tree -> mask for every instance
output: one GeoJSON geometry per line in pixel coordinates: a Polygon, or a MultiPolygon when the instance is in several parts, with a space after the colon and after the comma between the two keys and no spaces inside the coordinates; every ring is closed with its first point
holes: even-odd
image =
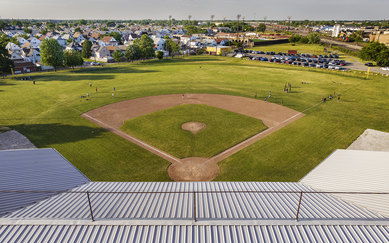
{"type": "Polygon", "coordinates": [[[266,30],[266,25],[264,23],[260,23],[258,26],[257,30],[260,32],[263,32],[263,34],[266,30]]]}
{"type": "Polygon", "coordinates": [[[83,65],[83,60],[81,55],[79,52],[72,50],[66,50],[63,55],[64,59],[64,65],[68,67],[80,66],[83,65]]]}
{"type": "Polygon", "coordinates": [[[164,46],[165,50],[169,52],[169,55],[173,57],[174,53],[177,53],[179,51],[179,47],[176,42],[175,42],[170,38],[167,36],[164,37],[165,42],[164,46]]]}
{"type": "Polygon", "coordinates": [[[362,60],[371,60],[376,61],[379,53],[382,51],[386,51],[384,50],[388,48],[383,44],[378,42],[372,42],[362,48],[359,55],[362,60]]]}
{"type": "Polygon", "coordinates": [[[125,52],[125,57],[130,61],[139,60],[141,58],[141,54],[140,47],[137,45],[136,44],[128,46],[125,52]]]}
{"type": "Polygon", "coordinates": [[[119,33],[115,31],[113,32],[112,32],[109,34],[107,35],[114,37],[116,41],[117,41],[119,45],[122,45],[123,44],[122,39],[122,35],[119,33]]]}
{"type": "Polygon", "coordinates": [[[81,34],[81,28],[80,27],[76,27],[74,30],[74,32],[80,32],[81,34]]]}
{"type": "Polygon", "coordinates": [[[80,21],[79,19],[79,24],[82,25],[86,25],[87,23],[87,21],[83,19],[81,19],[80,21]]]}
{"type": "Polygon", "coordinates": [[[92,54],[92,49],[91,51],[92,44],[89,40],[85,40],[83,43],[82,47],[82,51],[81,53],[83,58],[90,58],[92,54]]]}
{"type": "Polygon", "coordinates": [[[302,36],[297,34],[292,35],[289,39],[289,42],[294,43],[299,42],[302,38],[302,36]]]}
{"type": "Polygon", "coordinates": [[[382,66],[389,66],[389,48],[385,47],[387,48],[381,51],[380,52],[377,56],[376,62],[377,60],[377,65],[382,66]]]}
{"type": "Polygon", "coordinates": [[[159,60],[163,59],[164,54],[163,53],[162,51],[158,51],[156,52],[156,56],[159,60]]]}
{"type": "Polygon", "coordinates": [[[320,36],[316,33],[311,33],[307,35],[309,45],[310,44],[319,44],[321,39],[320,40],[320,36]]]}
{"type": "Polygon", "coordinates": [[[119,62],[122,58],[124,56],[121,50],[120,49],[116,49],[113,53],[112,55],[113,59],[117,62],[119,62]]]}
{"type": "Polygon", "coordinates": [[[148,35],[144,34],[140,39],[136,39],[134,42],[134,44],[138,45],[140,49],[141,57],[143,59],[155,57],[155,53],[154,46],[155,46],[154,42],[148,35]]]}
{"type": "Polygon", "coordinates": [[[44,65],[50,66],[54,67],[54,71],[58,67],[63,65],[64,54],[61,46],[56,39],[46,39],[42,41],[41,48],[41,60],[44,65]]]}
{"type": "Polygon", "coordinates": [[[109,27],[115,27],[116,25],[114,21],[109,21],[105,24],[109,27]]]}
{"type": "Polygon", "coordinates": [[[0,21],[0,30],[2,30],[8,27],[8,25],[9,27],[8,22],[4,21],[0,21]]]}
{"type": "Polygon", "coordinates": [[[8,52],[5,47],[9,41],[9,38],[4,34],[0,34],[0,74],[3,75],[11,72],[11,68],[15,67],[14,66],[13,60],[9,59],[10,54],[9,56],[8,52]]]}

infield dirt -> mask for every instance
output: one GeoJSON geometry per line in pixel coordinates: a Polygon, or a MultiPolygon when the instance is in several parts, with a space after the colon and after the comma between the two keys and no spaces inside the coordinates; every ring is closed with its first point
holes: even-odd
{"type": "Polygon", "coordinates": [[[303,116],[303,114],[294,110],[273,103],[255,99],[237,96],[213,94],[172,94],[168,95],[152,96],[123,101],[103,106],[82,114],[86,119],[90,120],[128,140],[167,160],[173,164],[168,167],[168,173],[171,178],[176,181],[209,181],[215,178],[219,171],[217,163],[235,153],[296,120],[303,116]],[[125,133],[119,129],[125,121],[130,119],[157,111],[176,106],[181,104],[203,104],[219,108],[251,117],[261,120],[269,128],[261,132],[210,158],[188,158],[180,159],[173,156],[140,140],[125,133]]]}

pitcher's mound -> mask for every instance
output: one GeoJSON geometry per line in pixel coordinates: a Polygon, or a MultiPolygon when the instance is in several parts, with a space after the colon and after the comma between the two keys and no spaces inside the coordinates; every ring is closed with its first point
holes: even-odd
{"type": "Polygon", "coordinates": [[[197,133],[206,127],[207,126],[203,123],[199,122],[187,122],[183,124],[182,123],[181,128],[184,130],[190,131],[191,133],[195,134],[197,133]]]}
{"type": "Polygon", "coordinates": [[[219,171],[217,164],[213,162],[207,162],[208,158],[193,157],[188,158],[181,159],[181,163],[177,163],[171,164],[168,168],[168,173],[171,178],[175,181],[210,181],[214,179],[217,175],[219,171]]]}

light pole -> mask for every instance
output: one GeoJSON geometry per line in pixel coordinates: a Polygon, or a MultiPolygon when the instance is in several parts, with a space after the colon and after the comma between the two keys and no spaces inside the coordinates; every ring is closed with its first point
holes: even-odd
{"type": "Polygon", "coordinates": [[[287,19],[288,17],[288,31],[290,29],[290,25],[292,16],[288,16],[287,19]]]}

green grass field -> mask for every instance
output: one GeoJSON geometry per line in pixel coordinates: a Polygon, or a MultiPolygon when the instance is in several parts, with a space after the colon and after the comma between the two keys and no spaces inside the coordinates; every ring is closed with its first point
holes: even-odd
{"type": "Polygon", "coordinates": [[[121,129],[127,133],[179,158],[196,157],[211,157],[244,140],[267,128],[260,120],[206,105],[197,105],[185,104],[159,111],[132,119],[125,122],[121,129]],[[195,135],[188,131],[181,129],[181,124],[193,121],[200,122],[206,124],[206,127],[195,135]]]}
{"type": "Polygon", "coordinates": [[[179,59],[111,65],[89,69],[32,74],[36,86],[30,81],[0,79],[0,126],[7,126],[17,130],[26,136],[38,147],[54,147],[93,181],[166,181],[170,180],[166,172],[168,162],[81,117],[82,113],[109,103],[145,96],[178,93],[210,93],[235,95],[253,98],[255,91],[262,100],[268,92],[273,91],[271,101],[305,113],[304,117],[220,162],[220,173],[216,180],[229,181],[297,181],[336,149],[348,147],[367,127],[389,132],[389,111],[386,107],[389,102],[389,78],[372,75],[366,81],[359,72],[346,72],[330,71],[250,61],[234,58],[207,56],[196,56],[179,59]],[[331,101],[324,104],[318,104],[322,98],[334,92],[342,94],[342,102],[331,101]],[[292,93],[283,93],[284,83],[289,82],[293,85],[292,93]],[[80,98],[88,92],[92,95],[90,101],[80,98]],[[114,86],[116,90],[115,98],[110,97],[114,86]],[[89,87],[90,80],[93,86],[89,87]]]}
{"type": "Polygon", "coordinates": [[[323,46],[316,44],[309,44],[289,43],[285,43],[283,44],[275,44],[271,45],[259,46],[250,48],[246,48],[248,49],[257,51],[261,51],[268,52],[273,51],[277,53],[280,52],[287,53],[289,49],[290,50],[295,50],[299,53],[304,53],[315,54],[319,55],[320,54],[324,54],[324,46],[323,46]]]}

